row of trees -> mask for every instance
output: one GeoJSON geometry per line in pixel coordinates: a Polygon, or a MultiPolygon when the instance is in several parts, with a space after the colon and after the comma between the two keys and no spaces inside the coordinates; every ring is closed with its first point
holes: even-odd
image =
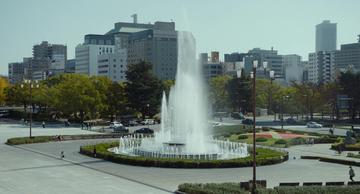
{"type": "MultiPolygon", "coordinates": [[[[154,115],[159,113],[162,91],[168,93],[174,82],[173,80],[160,81],[151,72],[151,65],[142,61],[140,64],[129,65],[126,75],[128,82],[113,82],[105,77],[92,77],[76,74],[64,74],[50,78],[41,82],[39,88],[34,88],[32,94],[31,107],[38,107],[42,111],[55,114],[61,117],[72,117],[81,120],[103,117],[113,118],[117,116],[140,113],[143,117],[147,115],[154,115]]],[[[356,87],[360,80],[360,73],[345,72],[341,74],[336,82],[318,85],[307,82],[299,83],[294,82],[288,87],[281,86],[277,83],[266,79],[256,79],[256,95],[257,107],[267,109],[276,114],[282,112],[293,114],[307,114],[312,118],[315,112],[331,113],[333,117],[339,118],[340,111],[337,105],[337,95],[342,94],[347,94],[350,100],[348,111],[354,120],[360,112],[360,87],[356,87]]],[[[240,78],[228,76],[219,76],[211,79],[209,97],[214,111],[239,112],[251,112],[252,98],[252,80],[243,74],[240,78]]],[[[20,105],[26,107],[30,105],[29,85],[25,84],[21,88],[21,83],[9,86],[5,79],[0,78],[0,105],[20,105]]]]}
{"type": "MultiPolygon", "coordinates": [[[[281,86],[277,83],[266,79],[256,79],[256,99],[257,107],[261,108],[265,108],[276,114],[283,111],[292,114],[308,114],[312,120],[314,113],[330,113],[332,117],[340,118],[340,110],[337,105],[338,95],[343,94],[348,95],[350,100],[348,112],[350,112],[353,120],[360,111],[360,87],[356,87],[360,80],[360,73],[355,74],[351,72],[341,73],[338,79],[334,82],[319,85],[308,82],[304,82],[300,83],[294,82],[288,87],[281,86]]],[[[252,97],[252,80],[247,75],[240,78],[224,75],[210,79],[210,97],[214,111],[221,111],[246,112],[251,111],[252,97]]]]}
{"type": "MultiPolygon", "coordinates": [[[[32,108],[39,107],[40,111],[44,111],[55,114],[59,117],[63,117],[67,118],[71,117],[81,120],[103,117],[109,117],[112,121],[115,116],[140,113],[144,117],[147,115],[153,115],[157,113],[160,105],[162,92],[164,89],[169,88],[169,81],[163,83],[151,73],[151,64],[142,62],[135,65],[129,65],[126,75],[128,81],[120,83],[118,82],[113,82],[106,77],[89,77],[85,75],[75,74],[63,74],[53,77],[41,82],[39,87],[32,88],[32,97],[31,104],[32,108]]],[[[30,101],[29,84],[24,84],[20,83],[8,87],[0,94],[4,94],[5,104],[12,105],[20,105],[26,107],[30,105],[30,101]]]]}

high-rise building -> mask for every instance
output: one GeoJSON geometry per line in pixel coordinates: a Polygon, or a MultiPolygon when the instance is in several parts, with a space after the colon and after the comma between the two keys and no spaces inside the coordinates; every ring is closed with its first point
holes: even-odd
{"type": "Polygon", "coordinates": [[[46,75],[47,76],[51,74],[51,75],[55,75],[60,73],[64,73],[66,61],[67,59],[67,47],[66,45],[54,44],[49,44],[46,40],[41,43],[33,46],[33,58],[31,61],[31,74],[33,75],[32,79],[39,80],[46,79],[46,75]]]}
{"type": "Polygon", "coordinates": [[[201,53],[200,56],[200,64],[202,67],[202,72],[205,80],[209,80],[214,77],[218,76],[223,75],[223,69],[224,63],[219,61],[219,52],[215,51],[212,51],[210,60],[208,60],[208,54],[206,53],[201,53]]]}
{"type": "Polygon", "coordinates": [[[98,56],[98,75],[101,76],[105,76],[112,80],[113,81],[126,81],[126,77],[125,73],[127,69],[127,50],[125,49],[118,49],[113,53],[98,56]]]}
{"type": "Polygon", "coordinates": [[[75,59],[71,59],[67,60],[67,61],[65,65],[65,71],[63,72],[68,73],[75,73],[75,69],[76,61],[75,59]]]}
{"type": "Polygon", "coordinates": [[[324,52],[326,51],[322,51],[315,53],[311,53],[309,54],[308,73],[308,80],[313,83],[318,84],[327,83],[333,81],[335,78],[335,51],[330,51],[324,52]]]}
{"type": "Polygon", "coordinates": [[[266,50],[258,48],[254,48],[248,52],[248,57],[245,58],[245,69],[247,69],[247,67],[251,69],[253,60],[258,60],[258,68],[262,68],[262,65],[265,60],[268,63],[267,70],[273,70],[275,73],[276,77],[283,77],[284,75],[284,70],[283,61],[282,63],[283,58],[282,55],[278,55],[278,51],[271,48],[271,50],[266,50]]]}
{"type": "Polygon", "coordinates": [[[359,34],[359,39],[357,43],[345,44],[341,45],[341,49],[335,52],[335,60],[336,68],[337,70],[342,72],[347,70],[348,69],[352,69],[356,71],[360,71],[360,36],[359,34]]]}
{"type": "Polygon", "coordinates": [[[91,76],[98,75],[98,56],[100,55],[104,55],[113,53],[114,49],[114,45],[108,45],[88,44],[84,44],[76,46],[75,51],[75,56],[76,62],[75,69],[75,73],[88,75],[91,76]]]}
{"type": "Polygon", "coordinates": [[[323,22],[317,25],[316,26],[316,43],[315,50],[316,52],[323,51],[335,51],[337,47],[337,24],[335,23],[331,23],[330,20],[324,20],[323,22]]]}
{"type": "Polygon", "coordinates": [[[299,82],[303,81],[303,77],[304,67],[302,62],[301,64],[301,56],[295,54],[292,54],[288,55],[283,55],[283,66],[285,69],[285,79],[287,83],[291,83],[293,81],[299,82]]]}
{"type": "Polygon", "coordinates": [[[14,63],[9,63],[8,66],[8,71],[9,83],[14,84],[15,84],[22,81],[24,78],[24,63],[16,62],[14,63]]]}
{"type": "Polygon", "coordinates": [[[177,67],[177,31],[175,31],[175,22],[155,22],[153,29],[151,29],[133,33],[129,36],[128,47],[128,64],[136,64],[142,61],[148,62],[152,64],[152,70],[155,75],[160,79],[164,80],[169,79],[175,79],[177,67]]]}

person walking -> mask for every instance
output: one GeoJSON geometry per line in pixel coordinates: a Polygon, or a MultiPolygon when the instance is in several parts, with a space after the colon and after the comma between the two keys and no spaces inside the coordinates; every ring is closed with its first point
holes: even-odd
{"type": "Polygon", "coordinates": [[[349,168],[349,176],[351,181],[353,182],[354,181],[353,178],[355,175],[355,173],[351,165],[349,168]]]}
{"type": "Polygon", "coordinates": [[[61,156],[60,154],[61,159],[64,159],[65,155],[64,157],[64,151],[61,151],[61,156]]]}
{"type": "Polygon", "coordinates": [[[42,127],[45,128],[45,122],[43,120],[42,125],[42,127]]]}
{"type": "Polygon", "coordinates": [[[96,148],[94,145],[93,151],[93,155],[96,159],[97,155],[96,148]]]}

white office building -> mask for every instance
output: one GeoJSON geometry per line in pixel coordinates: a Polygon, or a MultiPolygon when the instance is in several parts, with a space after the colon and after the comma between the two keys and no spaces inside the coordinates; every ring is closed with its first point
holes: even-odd
{"type": "Polygon", "coordinates": [[[110,54],[114,52],[114,45],[109,45],[89,44],[81,44],[76,47],[75,52],[76,65],[75,66],[75,73],[84,74],[91,76],[98,75],[98,57],[101,55],[110,54]]]}
{"type": "Polygon", "coordinates": [[[114,53],[106,54],[98,56],[98,75],[101,76],[105,76],[112,80],[113,81],[119,81],[121,82],[126,81],[126,77],[125,73],[127,69],[127,50],[125,49],[119,49],[114,53]]]}
{"type": "Polygon", "coordinates": [[[317,84],[326,83],[333,81],[334,81],[335,77],[335,53],[334,51],[330,51],[324,52],[326,51],[322,51],[315,53],[311,53],[309,54],[308,73],[308,80],[313,83],[317,84]]]}
{"type": "Polygon", "coordinates": [[[285,79],[287,83],[291,83],[293,81],[299,82],[303,81],[303,76],[304,68],[305,68],[303,63],[301,63],[301,56],[295,54],[291,54],[289,55],[283,55],[283,66],[285,69],[285,79]]]}

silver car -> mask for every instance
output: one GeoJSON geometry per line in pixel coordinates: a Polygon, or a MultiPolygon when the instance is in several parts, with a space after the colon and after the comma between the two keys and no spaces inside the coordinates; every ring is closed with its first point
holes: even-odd
{"type": "Polygon", "coordinates": [[[322,128],[322,125],[318,123],[314,122],[308,122],[307,125],[308,128],[322,128]]]}

